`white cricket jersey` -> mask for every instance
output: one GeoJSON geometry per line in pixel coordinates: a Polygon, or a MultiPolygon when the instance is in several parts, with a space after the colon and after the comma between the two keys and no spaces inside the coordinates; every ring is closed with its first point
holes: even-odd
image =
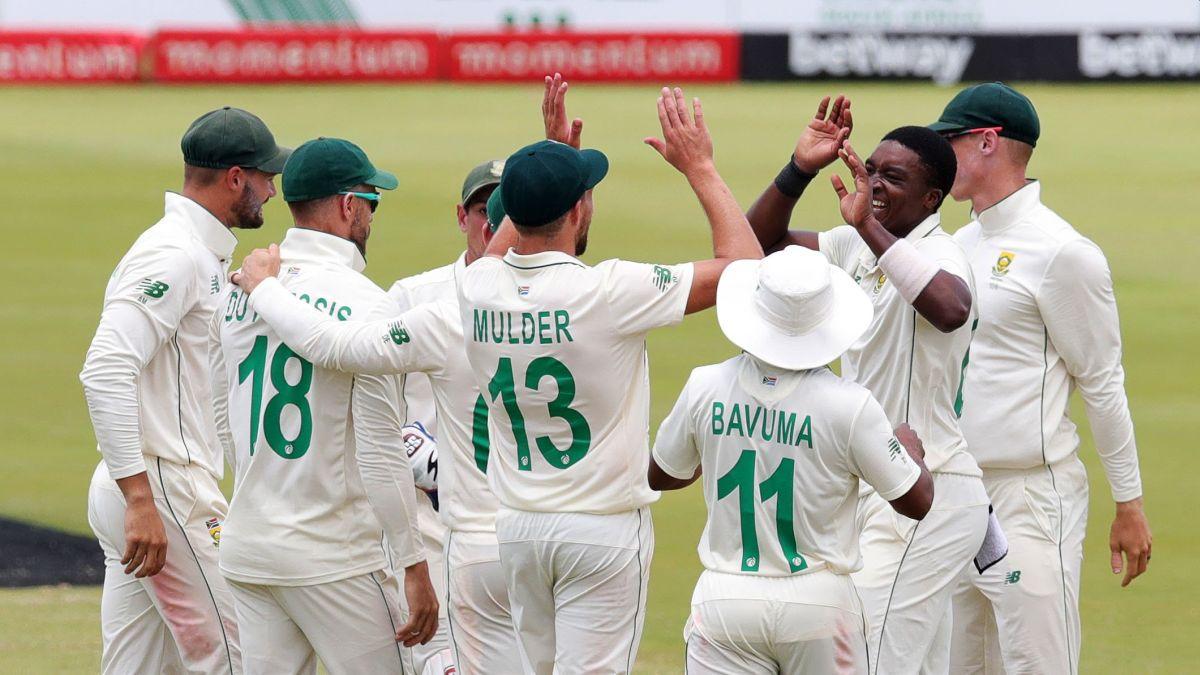
{"type": "Polygon", "coordinates": [[[388,291],[399,313],[426,303],[438,303],[437,323],[430,323],[430,340],[423,339],[418,348],[431,347],[433,351],[425,360],[432,367],[407,375],[402,391],[409,421],[420,421],[437,439],[439,449],[438,492],[440,521],[454,531],[494,532],[498,501],[488,485],[486,471],[488,462],[487,409],[483,403],[465,351],[461,321],[458,310],[457,280],[466,268],[464,252],[454,263],[397,281],[388,291]]]}
{"type": "Polygon", "coordinates": [[[299,302],[280,284],[269,279],[258,286],[249,303],[286,343],[315,364],[352,373],[384,374],[427,373],[438,413],[439,479],[439,500],[442,519],[456,530],[494,532],[497,503],[484,478],[490,464],[487,433],[487,408],[479,403],[479,392],[463,345],[462,326],[457,300],[425,302],[401,313],[394,296],[370,312],[369,320],[341,323],[297,311],[299,302]]]}
{"type": "MultiPolygon", "coordinates": [[[[873,303],[874,315],[866,333],[842,356],[842,375],[867,388],[880,403],[894,426],[907,422],[922,439],[926,452],[925,463],[930,471],[978,476],[982,474],[967,449],[967,444],[958,425],[960,391],[976,310],[964,325],[949,333],[942,333],[917,312],[888,281],[876,257],[853,227],[846,225],[819,234],[819,249],[834,265],[848,271],[873,303]]],[[[974,293],[974,282],[964,251],[940,226],[939,214],[932,214],[904,237],[942,269],[962,279],[974,293]]]]}
{"type": "Polygon", "coordinates": [[[549,251],[525,256],[510,250],[503,258],[484,257],[466,268],[459,283],[460,305],[467,355],[488,408],[490,449],[487,478],[502,506],[523,511],[607,514],[634,510],[658,498],[645,479],[648,463],[649,377],[645,338],[649,330],[681,322],[694,274],[692,264],[668,266],[609,260],[592,267],[565,253],[549,251]]]}
{"type": "MultiPolygon", "coordinates": [[[[226,577],[240,582],[276,585],[315,585],[375,571],[386,567],[381,527],[372,508],[356,456],[361,436],[356,434],[356,414],[370,417],[357,422],[381,434],[390,422],[395,440],[394,454],[404,454],[399,442],[398,385],[394,378],[366,378],[315,366],[291,349],[257,312],[241,289],[233,288],[218,320],[236,477],[234,493],[222,534],[220,565],[226,577]],[[375,409],[362,410],[355,399],[369,395],[375,409]]],[[[282,262],[276,288],[297,298],[295,312],[347,321],[361,318],[386,299],[385,293],[360,273],[366,264],[354,243],[319,231],[290,228],[280,247],[282,262]]],[[[411,542],[390,542],[395,549],[411,550],[411,542]]],[[[414,561],[411,555],[397,563],[403,567],[414,561]]]]}
{"type": "Polygon", "coordinates": [[[966,251],[978,283],[979,323],[967,368],[961,424],[971,450],[982,467],[1021,469],[1060,462],[1075,453],[1080,441],[1075,424],[1068,416],[1069,394],[1077,387],[1084,401],[1098,451],[1116,501],[1128,501],[1142,494],[1134,431],[1124,387],[1120,328],[1110,269],[1101,250],[1040,201],[1040,183],[1031,182],[983,212],[954,236],[966,251]]]}
{"type": "Polygon", "coordinates": [[[91,343],[81,376],[99,448],[114,481],[146,470],[144,455],[182,464],[198,464],[219,480],[224,471],[216,433],[211,398],[208,327],[226,282],[229,260],[237,241],[226,226],[199,204],[179,194],[166,192],[164,216],[138,238],[116,267],[106,287],[100,325],[91,343]]]}
{"type": "Polygon", "coordinates": [[[885,412],[866,389],[823,368],[801,371],[780,370],[743,353],[724,362],[695,369],[658,433],[653,452],[657,465],[675,478],[687,479],[701,466],[708,517],[698,549],[703,567],[716,572],[784,577],[825,568],[844,575],[862,568],[855,517],[861,477],[887,501],[903,496],[920,477],[920,469],[896,439],[885,412]]]}

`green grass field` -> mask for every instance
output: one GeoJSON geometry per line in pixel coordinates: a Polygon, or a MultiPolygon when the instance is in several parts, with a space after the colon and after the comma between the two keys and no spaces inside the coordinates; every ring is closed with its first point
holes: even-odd
{"type": "MultiPolygon", "coordinates": [[[[382,284],[452,260],[463,246],[453,216],[462,176],[477,161],[506,154],[541,135],[538,87],[400,86],[190,88],[186,87],[5,88],[0,93],[0,183],[8,290],[0,296],[0,411],[0,514],[86,533],[86,489],[97,455],[77,375],[98,316],[105,279],[134,238],[161,215],[163,190],[181,186],[180,134],[202,112],[229,103],[261,114],[285,145],[328,134],[362,144],[378,165],[400,175],[401,189],[387,195],[375,220],[367,273],[382,284]]],[[[1032,86],[1024,88],[1039,107],[1044,132],[1031,173],[1044,180],[1043,199],[1105,250],[1114,272],[1125,340],[1127,382],[1142,455],[1142,472],[1157,555],[1148,574],[1124,590],[1108,569],[1107,534],[1113,508],[1089,439],[1081,453],[1091,473],[1092,502],[1082,590],[1083,672],[1193,672],[1200,661],[1200,609],[1192,576],[1200,551],[1188,477],[1200,474],[1193,433],[1200,411],[1200,297],[1189,287],[1187,267],[1200,253],[1200,231],[1189,200],[1200,184],[1200,141],[1194,132],[1200,89],[1194,86],[1032,86]]],[[[704,218],[684,180],[640,140],[657,131],[653,87],[579,86],[571,90],[570,111],[585,118],[584,141],[609,153],[613,170],[597,192],[589,261],[612,257],[671,262],[706,256],[711,251],[704,218]]],[[[745,206],[774,175],[823,92],[852,94],[857,125],[853,140],[863,154],[892,126],[932,121],[952,92],[931,85],[847,85],[697,86],[716,142],[717,164],[745,206]]],[[[96,670],[99,656],[98,588],[0,590],[0,672],[83,672],[96,670]]],[[[654,508],[658,542],[638,672],[679,672],[682,661],[681,630],[699,565],[694,551],[704,517],[698,488],[664,497],[654,508]]],[[[725,358],[735,351],[721,338],[711,311],[651,337],[654,421],[665,415],[691,367],[725,358]]],[[[837,223],[836,202],[824,176],[799,206],[796,223],[824,229],[837,223]]],[[[244,236],[238,253],[279,238],[290,221],[281,200],[270,202],[264,229],[244,236]]],[[[948,203],[942,219],[952,231],[968,218],[965,205],[948,203]]]]}

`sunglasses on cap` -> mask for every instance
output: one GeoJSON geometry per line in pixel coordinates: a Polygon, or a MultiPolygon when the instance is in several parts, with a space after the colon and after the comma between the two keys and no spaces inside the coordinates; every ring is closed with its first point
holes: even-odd
{"type": "Polygon", "coordinates": [[[381,195],[377,193],[373,193],[350,191],[339,191],[338,195],[349,195],[363,199],[367,201],[371,213],[375,212],[381,199],[381,195]]]}
{"type": "Polygon", "coordinates": [[[949,140],[963,136],[976,133],[982,133],[988,131],[1000,132],[1004,128],[1000,126],[993,126],[991,127],[982,127],[949,132],[943,133],[942,136],[944,139],[949,140]]]}

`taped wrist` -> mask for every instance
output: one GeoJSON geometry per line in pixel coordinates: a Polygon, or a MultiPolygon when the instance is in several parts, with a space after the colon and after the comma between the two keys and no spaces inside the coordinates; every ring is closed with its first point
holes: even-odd
{"type": "Polygon", "coordinates": [[[790,198],[798,199],[816,174],[809,174],[802,171],[796,166],[790,155],[785,166],[776,177],[774,183],[778,190],[790,198]]]}
{"type": "Polygon", "coordinates": [[[878,260],[878,264],[904,299],[911,305],[940,269],[936,263],[919,252],[913,244],[903,238],[895,242],[878,260]]]}

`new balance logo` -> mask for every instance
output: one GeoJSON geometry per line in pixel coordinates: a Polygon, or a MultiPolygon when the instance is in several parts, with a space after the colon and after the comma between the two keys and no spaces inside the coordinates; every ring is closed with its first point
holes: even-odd
{"type": "Polygon", "coordinates": [[[400,322],[393,322],[389,327],[389,331],[388,336],[393,343],[397,345],[401,345],[410,342],[411,338],[404,327],[400,322]]]}
{"type": "Polygon", "coordinates": [[[1012,585],[1016,584],[1020,581],[1021,575],[1021,570],[1014,570],[1007,574],[1004,581],[1005,585],[1012,585]]]}
{"type": "Polygon", "coordinates": [[[137,289],[141,291],[146,297],[157,299],[162,298],[168,289],[169,291],[169,285],[160,281],[154,281],[148,277],[138,284],[137,289]]]}
{"type": "Polygon", "coordinates": [[[903,449],[897,439],[893,437],[888,441],[889,455],[889,460],[894,461],[903,453],[903,449]]]}
{"type": "Polygon", "coordinates": [[[654,284],[660,291],[664,292],[671,283],[676,280],[673,276],[670,269],[656,264],[653,268],[654,284]]]}

